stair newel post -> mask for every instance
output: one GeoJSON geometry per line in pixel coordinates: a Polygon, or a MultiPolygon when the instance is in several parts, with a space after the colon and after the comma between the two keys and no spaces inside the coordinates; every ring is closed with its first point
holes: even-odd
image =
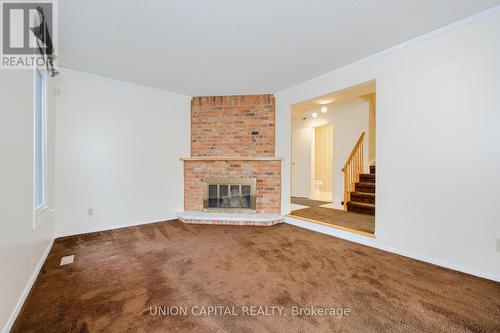
{"type": "Polygon", "coordinates": [[[360,174],[363,174],[364,172],[364,140],[361,144],[360,155],[360,174]]]}
{"type": "Polygon", "coordinates": [[[361,174],[362,162],[362,152],[361,154],[363,147],[363,143],[361,143],[360,148],[360,150],[358,152],[358,175],[357,179],[359,182],[360,178],[359,175],[361,174]]]}
{"type": "Polygon", "coordinates": [[[344,210],[347,210],[347,204],[350,200],[351,192],[355,191],[355,183],[359,182],[360,176],[358,176],[364,172],[364,166],[363,145],[365,133],[363,131],[349,156],[342,169],[344,176],[344,210]]]}
{"type": "Polygon", "coordinates": [[[350,193],[352,190],[352,186],[354,179],[353,180],[354,175],[354,171],[353,162],[352,160],[349,164],[349,172],[350,174],[348,188],[348,202],[350,199],[350,193]]]}
{"type": "Polygon", "coordinates": [[[347,165],[346,170],[347,178],[348,180],[347,187],[348,192],[350,188],[350,180],[351,182],[350,173],[350,165],[347,165]]]}
{"type": "MultiPolygon", "coordinates": [[[[358,149],[357,156],[357,176],[356,178],[358,182],[359,180],[359,175],[361,170],[360,169],[361,165],[360,161],[361,155],[358,149]]],[[[361,144],[360,148],[361,146],[361,150],[362,148],[362,144],[361,144]]]]}
{"type": "Polygon", "coordinates": [[[353,191],[352,190],[353,181],[355,176],[354,169],[354,160],[351,164],[350,162],[350,176],[349,191],[353,191]]]}
{"type": "MultiPolygon", "coordinates": [[[[353,177],[355,183],[357,179],[357,170],[358,166],[357,161],[357,153],[354,154],[353,163],[353,177]]],[[[352,188],[351,189],[352,191],[352,188]]]]}
{"type": "Polygon", "coordinates": [[[350,182],[351,182],[350,172],[348,170],[347,172],[348,178],[347,176],[348,181],[346,185],[346,192],[345,196],[346,198],[346,202],[349,201],[350,182]]]}
{"type": "Polygon", "coordinates": [[[355,174],[354,179],[353,187],[355,183],[359,181],[359,148],[357,149],[355,156],[356,156],[355,161],[356,166],[354,170],[355,174]]]}
{"type": "MultiPolygon", "coordinates": [[[[357,180],[357,170],[358,166],[357,159],[357,152],[354,156],[356,157],[353,160],[353,176],[354,182],[351,183],[352,186],[357,180]]],[[[352,192],[352,188],[351,186],[351,190],[352,192]]]]}
{"type": "Polygon", "coordinates": [[[351,178],[350,167],[350,165],[348,165],[348,167],[346,171],[347,173],[348,182],[347,183],[347,189],[349,192],[351,178]]]}
{"type": "MultiPolygon", "coordinates": [[[[354,188],[357,176],[357,169],[356,171],[357,166],[355,161],[354,159],[352,166],[353,164],[352,170],[353,178],[352,176],[351,187],[351,192],[354,191],[354,188]]],[[[350,198],[350,193],[349,196],[350,198]]]]}
{"type": "MultiPolygon", "coordinates": [[[[357,150],[355,154],[354,164],[355,164],[354,170],[355,174],[354,175],[354,182],[358,182],[359,180],[359,175],[358,177],[359,169],[359,150],[357,150]]],[[[352,188],[351,190],[353,190],[352,188]]]]}

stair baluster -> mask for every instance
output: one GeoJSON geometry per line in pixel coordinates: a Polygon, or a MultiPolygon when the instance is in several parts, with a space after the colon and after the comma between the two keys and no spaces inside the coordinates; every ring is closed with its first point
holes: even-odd
{"type": "Polygon", "coordinates": [[[355,185],[359,180],[359,175],[364,173],[364,156],[363,151],[365,132],[362,132],[358,140],[348,158],[343,166],[342,171],[344,174],[344,210],[347,210],[347,204],[350,200],[350,195],[355,189],[355,185]]]}

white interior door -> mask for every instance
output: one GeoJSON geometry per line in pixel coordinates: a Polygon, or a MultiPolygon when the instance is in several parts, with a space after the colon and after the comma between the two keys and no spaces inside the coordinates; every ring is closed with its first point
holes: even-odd
{"type": "Polygon", "coordinates": [[[292,131],[292,158],[291,173],[292,177],[291,192],[291,196],[311,198],[311,146],[312,128],[300,128],[292,131]]]}

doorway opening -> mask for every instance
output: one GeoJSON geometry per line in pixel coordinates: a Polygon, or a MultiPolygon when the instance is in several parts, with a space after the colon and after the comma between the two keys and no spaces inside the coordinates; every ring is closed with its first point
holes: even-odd
{"type": "Polygon", "coordinates": [[[312,183],[313,187],[312,192],[313,199],[328,202],[332,202],[333,198],[333,125],[324,125],[313,128],[314,133],[313,144],[312,142],[314,156],[313,163],[314,167],[313,168],[312,183]]]}
{"type": "Polygon", "coordinates": [[[373,237],[375,233],[375,190],[376,178],[375,174],[376,156],[376,83],[372,81],[363,84],[315,98],[292,106],[291,118],[292,128],[291,200],[292,208],[290,216],[373,237]]]}

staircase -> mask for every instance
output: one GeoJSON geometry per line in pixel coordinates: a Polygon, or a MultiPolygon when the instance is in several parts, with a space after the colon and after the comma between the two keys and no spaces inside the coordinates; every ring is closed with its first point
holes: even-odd
{"type": "Polygon", "coordinates": [[[350,192],[350,201],[347,201],[346,208],[347,206],[347,211],[364,214],[371,215],[375,215],[375,188],[376,168],[373,164],[370,168],[370,174],[365,174],[363,173],[359,174],[359,181],[355,183],[353,192],[350,192]]]}
{"type": "Polygon", "coordinates": [[[370,173],[366,174],[364,171],[364,142],[365,132],[362,132],[352,151],[346,161],[342,169],[344,176],[344,199],[342,203],[344,206],[344,210],[370,215],[375,215],[375,165],[370,165],[370,173]]]}

